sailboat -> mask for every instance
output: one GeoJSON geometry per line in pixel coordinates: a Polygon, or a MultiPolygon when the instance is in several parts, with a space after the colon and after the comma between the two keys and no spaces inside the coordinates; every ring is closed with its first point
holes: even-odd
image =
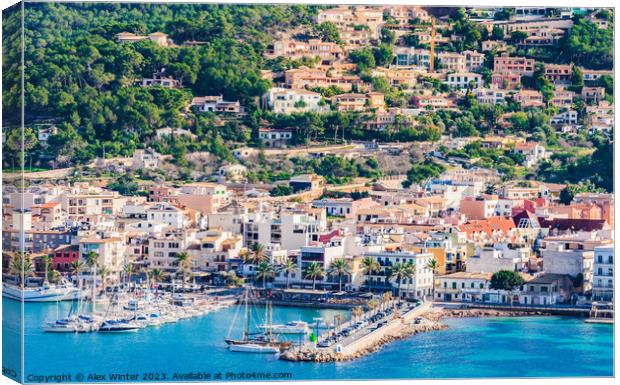
{"type": "Polygon", "coordinates": [[[110,307],[116,307],[118,304],[118,294],[115,294],[113,298],[110,302],[108,309],[105,314],[104,319],[99,327],[98,332],[129,332],[136,331],[145,326],[138,323],[131,319],[120,317],[109,317],[110,307]]]}
{"type": "MultiPolygon", "coordinates": [[[[225,341],[228,344],[229,350],[237,352],[260,353],[265,353],[272,354],[279,353],[287,349],[291,346],[291,342],[287,341],[281,341],[273,336],[271,327],[268,328],[268,333],[263,332],[251,333],[250,328],[251,313],[249,304],[250,292],[246,290],[243,297],[245,309],[245,321],[243,337],[241,340],[236,339],[226,338],[225,341]]],[[[271,325],[271,302],[268,301],[266,306],[269,314],[269,325],[271,325]]],[[[231,325],[231,330],[234,325],[235,319],[231,325]]]]}
{"type": "Polygon", "coordinates": [[[97,328],[95,321],[91,318],[76,314],[73,309],[73,305],[72,305],[67,316],[61,319],[59,317],[56,321],[46,322],[43,326],[43,331],[50,333],[83,333],[95,331],[97,328]]]}
{"type": "Polygon", "coordinates": [[[42,328],[44,332],[51,333],[82,333],[95,331],[97,327],[96,323],[93,318],[79,314],[81,301],[81,290],[78,289],[78,294],[72,302],[66,317],[60,319],[59,312],[59,304],[60,298],[57,299],[56,306],[56,320],[54,321],[45,322],[42,328]]]}

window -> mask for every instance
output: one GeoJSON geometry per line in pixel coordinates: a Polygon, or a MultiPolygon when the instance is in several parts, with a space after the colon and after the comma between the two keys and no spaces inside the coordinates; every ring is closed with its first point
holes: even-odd
{"type": "Polygon", "coordinates": [[[452,282],[452,289],[456,289],[457,287],[457,283],[456,282],[452,282]]]}

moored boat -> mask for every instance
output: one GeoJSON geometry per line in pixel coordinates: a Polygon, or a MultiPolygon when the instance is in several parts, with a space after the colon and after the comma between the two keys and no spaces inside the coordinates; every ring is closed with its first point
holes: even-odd
{"type": "Polygon", "coordinates": [[[129,320],[121,319],[108,319],[103,321],[98,330],[100,332],[131,332],[136,331],[142,327],[142,326],[137,323],[133,322],[129,320]]]}
{"type": "Polygon", "coordinates": [[[65,283],[57,285],[47,285],[33,288],[29,287],[23,288],[10,284],[4,283],[2,293],[4,297],[20,301],[31,302],[53,302],[79,299],[79,290],[69,283],[65,283]]]}
{"type": "Polygon", "coordinates": [[[240,344],[230,345],[229,348],[232,351],[238,352],[257,353],[275,354],[280,352],[280,348],[278,346],[270,345],[263,345],[252,343],[245,344],[240,344]]]}
{"type": "MultiPolygon", "coordinates": [[[[267,308],[269,316],[269,324],[266,331],[255,333],[250,333],[250,322],[251,314],[249,306],[249,301],[250,295],[248,290],[245,290],[243,298],[243,302],[245,306],[245,321],[243,339],[236,339],[226,338],[225,341],[231,351],[237,352],[260,353],[276,353],[281,352],[291,347],[292,343],[289,341],[280,341],[277,337],[273,335],[271,323],[271,303],[267,301],[267,308]]],[[[237,315],[237,313],[231,324],[234,325],[237,315]]]]}
{"type": "Polygon", "coordinates": [[[309,333],[309,327],[307,322],[301,321],[292,321],[285,324],[275,325],[259,325],[258,327],[263,330],[271,332],[277,334],[305,334],[309,333]]]}
{"type": "Polygon", "coordinates": [[[76,318],[74,319],[67,319],[57,320],[53,322],[49,322],[43,326],[43,331],[50,333],[84,333],[94,331],[96,327],[94,323],[86,322],[76,318]]]}

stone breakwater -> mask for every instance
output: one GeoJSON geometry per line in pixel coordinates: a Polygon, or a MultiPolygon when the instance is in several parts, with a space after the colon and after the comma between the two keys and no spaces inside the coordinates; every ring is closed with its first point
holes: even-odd
{"type": "Polygon", "coordinates": [[[532,316],[547,316],[552,314],[542,311],[514,311],[487,309],[456,309],[434,308],[424,314],[423,317],[431,321],[436,322],[444,318],[467,318],[474,317],[472,318],[495,317],[509,317],[532,316]]]}
{"type": "Polygon", "coordinates": [[[430,322],[422,324],[404,324],[396,330],[379,337],[366,347],[359,349],[352,353],[347,354],[325,349],[311,350],[289,350],[279,357],[284,360],[293,361],[318,362],[330,362],[347,361],[356,359],[379,350],[385,345],[397,340],[407,338],[418,333],[447,329],[447,326],[436,322],[430,322]]]}
{"type": "Polygon", "coordinates": [[[544,316],[552,314],[542,311],[529,311],[525,310],[513,311],[489,309],[461,309],[431,308],[417,315],[425,321],[419,324],[405,323],[403,319],[401,324],[393,325],[391,329],[380,335],[374,336],[369,335],[362,338],[371,338],[368,342],[359,347],[352,349],[343,348],[343,352],[338,353],[330,349],[293,349],[281,354],[280,359],[290,361],[313,362],[333,362],[353,360],[377,351],[387,344],[400,339],[404,339],[419,333],[448,329],[448,326],[438,322],[442,319],[447,318],[492,317],[544,316]]]}

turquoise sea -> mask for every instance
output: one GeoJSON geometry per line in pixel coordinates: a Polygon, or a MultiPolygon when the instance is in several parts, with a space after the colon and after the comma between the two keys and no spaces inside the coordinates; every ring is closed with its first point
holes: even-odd
{"type": "MultiPolygon", "coordinates": [[[[284,362],[273,356],[229,352],[223,340],[229,330],[237,308],[233,307],[177,323],[143,329],[134,333],[106,334],[47,334],[42,332],[41,323],[56,318],[57,304],[25,304],[25,382],[49,381],[112,382],[116,379],[173,381],[201,380],[208,377],[212,380],[244,380],[273,379],[283,373],[288,380],[349,379],[465,378],[506,377],[613,376],[613,325],[585,324],[582,319],[565,317],[539,317],[464,319],[447,319],[448,330],[420,334],[389,345],[375,353],[351,362],[321,364],[284,362]],[[128,374],[136,377],[117,377],[128,374]]],[[[3,298],[4,370],[18,367],[19,353],[14,350],[19,344],[19,318],[14,316],[19,312],[20,303],[3,298]]],[[[336,313],[348,318],[348,312],[337,310],[273,307],[274,323],[301,319],[310,322],[318,316],[331,321],[336,313]]],[[[240,323],[233,326],[233,332],[241,330],[240,323]]],[[[61,315],[70,304],[62,303],[61,315]]]]}

